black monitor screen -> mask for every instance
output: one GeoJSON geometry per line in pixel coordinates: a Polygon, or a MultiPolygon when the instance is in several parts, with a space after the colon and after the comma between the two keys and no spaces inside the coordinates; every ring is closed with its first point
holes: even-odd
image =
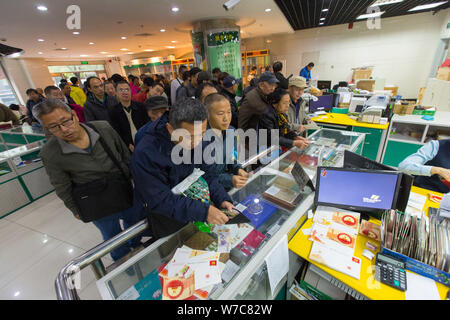
{"type": "Polygon", "coordinates": [[[333,95],[324,95],[317,97],[319,101],[316,101],[310,100],[309,111],[310,113],[318,111],[328,110],[332,109],[333,105],[333,95]]]}
{"type": "Polygon", "coordinates": [[[329,81],[319,80],[317,84],[318,89],[321,90],[328,89],[326,90],[331,90],[331,81],[329,81]]]}
{"type": "Polygon", "coordinates": [[[396,202],[399,179],[398,173],[393,171],[382,171],[351,169],[318,167],[315,203],[318,204],[334,206],[345,208],[352,210],[359,210],[371,212],[379,212],[386,209],[392,209],[396,202]]]}

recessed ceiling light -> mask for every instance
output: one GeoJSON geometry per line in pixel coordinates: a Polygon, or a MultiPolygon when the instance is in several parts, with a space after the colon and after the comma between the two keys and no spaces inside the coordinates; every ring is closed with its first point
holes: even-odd
{"type": "Polygon", "coordinates": [[[39,11],[46,11],[49,9],[47,7],[42,5],[38,5],[37,8],[39,11]]]}
{"type": "Polygon", "coordinates": [[[61,50],[67,50],[67,48],[61,48],[61,50]]]}
{"type": "Polygon", "coordinates": [[[382,12],[377,12],[368,14],[364,14],[357,17],[356,19],[359,20],[371,18],[381,17],[380,16],[385,13],[384,11],[382,12]]]}
{"type": "Polygon", "coordinates": [[[69,254],[73,253],[74,250],[72,248],[68,250],[68,253],[71,253],[69,254]]]}
{"type": "Polygon", "coordinates": [[[417,6],[407,11],[417,11],[429,9],[437,7],[449,1],[442,1],[440,2],[433,3],[422,5],[417,6]]]}
{"type": "Polygon", "coordinates": [[[152,49],[145,49],[144,51],[148,52],[152,52],[154,50],[152,49]]]}
{"type": "Polygon", "coordinates": [[[131,52],[128,52],[129,53],[126,53],[130,55],[135,53],[131,52]]]}
{"type": "Polygon", "coordinates": [[[166,30],[165,29],[161,29],[160,32],[165,32],[166,30]]]}
{"type": "Polygon", "coordinates": [[[322,12],[326,12],[330,9],[326,8],[322,10],[322,12]]]}
{"type": "Polygon", "coordinates": [[[167,46],[167,48],[172,49],[176,48],[173,46],[167,46]]]}
{"type": "Polygon", "coordinates": [[[171,11],[172,9],[172,12],[178,12],[179,10],[179,8],[177,7],[172,7],[171,11]]]}
{"type": "Polygon", "coordinates": [[[38,52],[39,55],[40,53],[40,55],[44,53],[42,52],[38,52]]]}
{"type": "Polygon", "coordinates": [[[324,21],[326,19],[324,18],[320,18],[320,21],[324,21]]]}
{"type": "Polygon", "coordinates": [[[18,291],[14,293],[14,297],[16,297],[20,295],[20,291],[18,291]]]}
{"type": "Polygon", "coordinates": [[[387,5],[403,2],[405,0],[377,0],[371,5],[369,6],[371,7],[387,5]]]}
{"type": "Polygon", "coordinates": [[[103,54],[108,54],[108,52],[107,52],[106,52],[103,51],[99,53],[103,54]]]}
{"type": "Polygon", "coordinates": [[[269,39],[266,40],[267,43],[271,43],[273,41],[269,39]]]}
{"type": "Polygon", "coordinates": [[[38,39],[37,40],[37,41],[42,42],[46,41],[45,40],[40,38],[38,39]]]}
{"type": "Polygon", "coordinates": [[[120,38],[123,40],[127,39],[127,37],[123,36],[120,38]]]}
{"type": "Polygon", "coordinates": [[[89,42],[89,45],[94,45],[94,42],[89,42]]]}
{"type": "Polygon", "coordinates": [[[324,22],[320,22],[319,25],[324,25],[324,22]]]}
{"type": "Polygon", "coordinates": [[[75,35],[79,35],[81,33],[77,31],[74,31],[73,34],[75,35]]]}
{"type": "Polygon", "coordinates": [[[122,51],[128,51],[130,49],[124,48],[119,49],[122,51]]]}
{"type": "Polygon", "coordinates": [[[175,40],[171,41],[171,43],[176,43],[178,41],[173,41],[175,40]]]}
{"type": "Polygon", "coordinates": [[[269,12],[273,9],[268,8],[264,10],[266,11],[264,12],[269,12]]]}
{"type": "Polygon", "coordinates": [[[80,57],[87,57],[89,56],[85,54],[81,54],[80,57]]]}

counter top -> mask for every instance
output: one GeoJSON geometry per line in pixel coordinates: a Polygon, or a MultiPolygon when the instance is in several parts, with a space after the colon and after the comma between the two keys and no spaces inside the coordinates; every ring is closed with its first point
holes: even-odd
{"type": "Polygon", "coordinates": [[[357,121],[352,119],[346,114],[330,113],[325,114],[327,115],[323,115],[316,117],[310,119],[314,121],[315,122],[328,123],[332,124],[345,125],[350,126],[363,127],[377,129],[387,130],[389,126],[389,122],[384,125],[368,123],[360,122],[357,121]]]}

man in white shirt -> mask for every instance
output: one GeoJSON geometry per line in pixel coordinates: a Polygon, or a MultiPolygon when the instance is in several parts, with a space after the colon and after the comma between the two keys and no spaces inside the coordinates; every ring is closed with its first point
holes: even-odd
{"type": "Polygon", "coordinates": [[[171,104],[174,105],[176,101],[176,92],[179,87],[183,84],[182,75],[186,70],[187,72],[187,67],[183,65],[179,67],[178,77],[174,79],[171,83],[171,92],[170,90],[171,96],[171,104]]]}

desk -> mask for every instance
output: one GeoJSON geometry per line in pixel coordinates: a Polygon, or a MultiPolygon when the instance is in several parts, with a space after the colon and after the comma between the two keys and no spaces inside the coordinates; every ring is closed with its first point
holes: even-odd
{"type": "Polygon", "coordinates": [[[385,140],[387,135],[387,131],[389,127],[389,123],[384,125],[359,122],[350,118],[347,114],[327,113],[328,114],[312,118],[310,118],[320,126],[327,128],[338,129],[357,132],[366,134],[363,151],[362,155],[376,161],[380,161],[382,154],[385,140]]]}
{"type": "MultiPolygon", "coordinates": [[[[304,234],[301,230],[311,228],[312,226],[312,219],[308,219],[292,239],[289,243],[289,249],[304,259],[318,267],[333,277],[372,300],[405,300],[405,292],[394,289],[382,283],[375,280],[374,275],[374,264],[366,258],[362,256],[362,252],[365,248],[365,243],[370,239],[358,234],[355,250],[355,256],[361,258],[362,263],[361,268],[360,281],[354,278],[329,268],[323,265],[309,259],[309,255],[313,242],[308,240],[308,236],[304,234]]],[[[436,283],[441,299],[446,299],[447,292],[449,288],[439,283],[436,283]]],[[[410,191],[427,196],[429,191],[424,189],[418,188],[413,186],[410,191]]],[[[428,198],[424,208],[433,207],[437,208],[440,206],[437,203],[431,202],[428,198]]]]}

